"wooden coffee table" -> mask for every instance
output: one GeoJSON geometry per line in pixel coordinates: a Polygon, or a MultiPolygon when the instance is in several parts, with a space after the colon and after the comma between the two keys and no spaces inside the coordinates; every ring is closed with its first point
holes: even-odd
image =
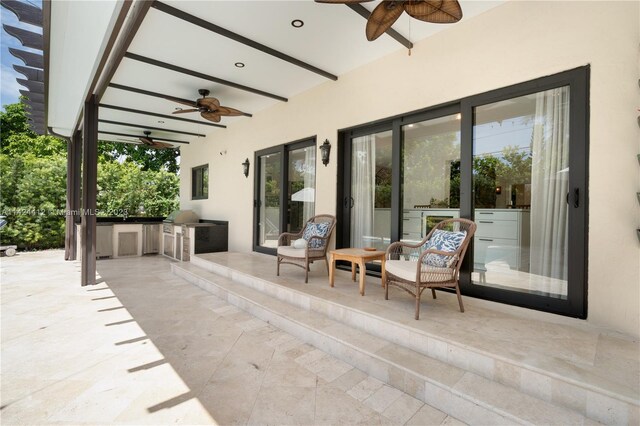
{"type": "Polygon", "coordinates": [[[376,260],[381,260],[382,284],[383,288],[385,284],[385,256],[386,252],[377,250],[373,251],[370,251],[359,248],[345,248],[331,251],[330,254],[330,261],[331,265],[329,274],[330,286],[334,288],[335,264],[337,260],[342,260],[351,262],[352,279],[355,283],[356,271],[356,265],[358,265],[360,274],[359,287],[361,296],[364,296],[365,288],[366,267],[365,262],[376,260]]]}

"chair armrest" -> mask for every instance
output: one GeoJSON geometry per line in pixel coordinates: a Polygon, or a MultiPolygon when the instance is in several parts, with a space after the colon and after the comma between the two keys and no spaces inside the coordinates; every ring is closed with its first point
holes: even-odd
{"type": "Polygon", "coordinates": [[[278,246],[286,246],[290,245],[291,241],[298,239],[302,236],[302,230],[301,232],[295,233],[281,233],[278,239],[278,246]]]}
{"type": "Polygon", "coordinates": [[[419,256],[423,242],[420,242],[416,244],[413,244],[405,242],[395,242],[387,247],[385,258],[388,260],[398,260],[402,255],[405,259],[409,259],[412,256],[416,258],[419,256]]]}

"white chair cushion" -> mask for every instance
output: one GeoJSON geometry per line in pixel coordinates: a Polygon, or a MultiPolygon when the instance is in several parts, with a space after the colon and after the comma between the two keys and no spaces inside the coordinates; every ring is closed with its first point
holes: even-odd
{"type": "MultiPolygon", "coordinates": [[[[385,263],[385,271],[399,278],[409,281],[415,281],[418,263],[417,261],[403,260],[387,260],[385,263]]],[[[440,268],[423,265],[422,266],[421,274],[431,274],[429,282],[441,282],[450,280],[452,277],[453,270],[449,268],[440,268]]]]}
{"type": "Polygon", "coordinates": [[[277,253],[284,256],[291,257],[301,258],[305,258],[306,250],[305,248],[296,248],[292,246],[281,246],[277,248],[277,253]]]}

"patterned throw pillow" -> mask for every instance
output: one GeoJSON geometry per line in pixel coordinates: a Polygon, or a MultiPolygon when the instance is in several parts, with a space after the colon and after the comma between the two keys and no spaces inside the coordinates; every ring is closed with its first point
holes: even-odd
{"type": "MultiPolygon", "coordinates": [[[[436,230],[425,244],[423,247],[425,250],[430,249],[453,253],[459,249],[463,242],[466,236],[466,231],[455,232],[440,230],[436,230]]],[[[423,262],[429,266],[446,268],[450,267],[457,260],[457,256],[450,257],[438,254],[432,253],[427,255],[423,258],[423,262]]]]}
{"type": "Polygon", "coordinates": [[[330,222],[321,222],[319,223],[308,223],[304,229],[302,237],[309,242],[309,249],[316,249],[324,247],[324,241],[316,239],[310,240],[312,236],[326,237],[329,231],[330,226],[330,222]]]}

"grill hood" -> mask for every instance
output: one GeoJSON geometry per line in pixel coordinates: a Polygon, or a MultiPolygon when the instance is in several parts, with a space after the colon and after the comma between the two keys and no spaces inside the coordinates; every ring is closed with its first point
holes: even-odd
{"type": "Polygon", "coordinates": [[[196,213],[191,210],[176,210],[169,215],[164,221],[166,223],[182,224],[185,223],[199,223],[199,218],[196,213]]]}

